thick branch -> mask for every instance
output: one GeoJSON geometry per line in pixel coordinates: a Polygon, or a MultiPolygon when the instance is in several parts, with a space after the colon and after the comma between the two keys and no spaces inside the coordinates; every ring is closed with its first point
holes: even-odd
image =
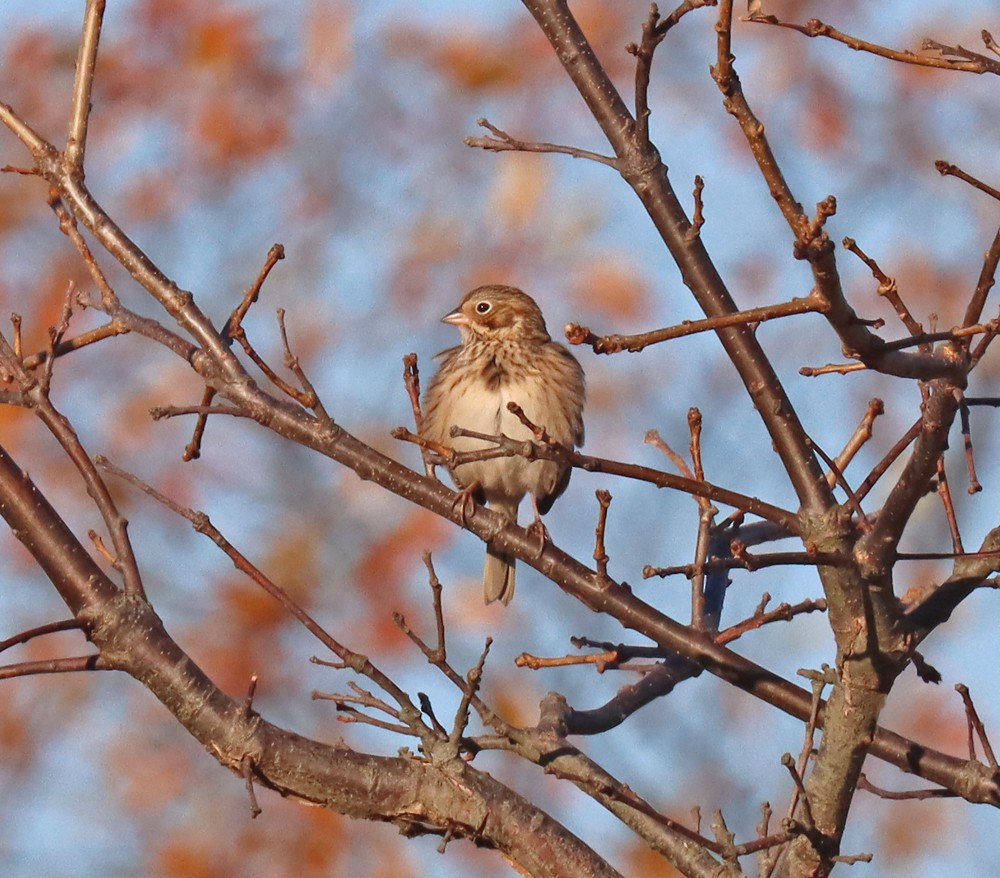
{"type": "MultiPolygon", "coordinates": [[[[614,149],[622,176],[636,192],[680,270],[685,284],[689,287],[707,317],[720,317],[738,310],[699,236],[690,234],[692,226],[668,178],[666,170],[654,145],[638,136],[636,124],[622,98],[595,55],[589,43],[569,9],[566,0],[523,0],[553,47],[559,59],[614,149]]],[[[719,338],[738,371],[772,439],[802,505],[816,511],[828,508],[835,503],[791,404],[757,340],[746,325],[718,328],[719,338]]]]}
{"type": "Polygon", "coordinates": [[[454,760],[440,766],[419,759],[377,757],[321,744],[273,725],[222,692],[169,637],[156,613],[140,596],[116,590],[28,478],[0,448],[0,512],[46,573],[74,613],[86,621],[88,636],[100,650],[100,665],[125,671],[149,689],[177,719],[220,763],[242,776],[247,757],[253,761],[255,781],[284,794],[323,805],[348,816],[395,823],[419,831],[447,831],[500,849],[529,874],[554,878],[583,874],[613,877],[619,874],[560,824],[490,776],[454,760]]]}

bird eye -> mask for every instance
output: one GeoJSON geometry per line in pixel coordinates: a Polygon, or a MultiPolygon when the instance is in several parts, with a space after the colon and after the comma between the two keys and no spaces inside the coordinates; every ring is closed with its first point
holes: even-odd
{"type": "Polygon", "coordinates": [[[476,312],[481,315],[485,315],[491,310],[492,306],[490,302],[483,301],[478,303],[475,307],[476,312]]]}

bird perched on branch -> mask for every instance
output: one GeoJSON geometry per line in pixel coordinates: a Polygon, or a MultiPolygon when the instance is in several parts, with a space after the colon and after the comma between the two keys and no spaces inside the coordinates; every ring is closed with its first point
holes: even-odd
{"type": "MultiPolygon", "coordinates": [[[[531,430],[507,407],[516,402],[529,422],[544,429],[552,440],[568,447],[583,445],[584,433],[582,415],[585,398],[584,373],[572,353],[549,337],[541,310],[532,298],[517,288],[490,284],[473,289],[442,321],[460,328],[462,344],[438,354],[441,364],[425,394],[422,436],[460,452],[493,447],[488,441],[464,436],[451,437],[452,426],[492,436],[503,434],[517,440],[535,439],[531,430]]],[[[524,494],[530,494],[535,512],[535,526],[544,534],[540,516],[548,511],[568,485],[572,467],[556,460],[532,460],[515,455],[463,463],[450,469],[459,487],[514,523],[524,494]]],[[[485,603],[499,600],[508,605],[515,590],[515,558],[488,545],[483,582],[485,603]]]]}

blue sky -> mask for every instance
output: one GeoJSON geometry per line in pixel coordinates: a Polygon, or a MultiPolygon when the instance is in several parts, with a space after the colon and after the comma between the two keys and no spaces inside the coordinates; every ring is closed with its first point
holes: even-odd
{"type": "MultiPolygon", "coordinates": [[[[289,152],[232,179],[212,180],[181,160],[174,167],[187,208],[165,225],[136,221],[135,234],[166,270],[221,316],[277,239],[289,253],[267,294],[287,308],[293,335],[329,323],[335,344],[309,362],[314,381],[347,428],[415,464],[411,450],[392,447],[385,433],[409,412],[398,380],[401,354],[416,349],[424,362],[454,339],[436,319],[455,304],[475,266],[519,240],[518,280],[542,300],[552,329],[577,318],[599,330],[629,332],[700,316],[635,199],[611,170],[562,157],[544,158],[537,177],[541,205],[521,229],[506,228],[495,204],[500,163],[520,160],[476,153],[461,144],[480,114],[518,134],[602,149],[599,133],[575,95],[484,94],[480,101],[455,102],[435,72],[386,48],[406,28],[444,38],[456,24],[482,34],[525,15],[517,3],[413,5],[387,1],[353,6],[352,63],[330,87],[304,88],[289,111],[293,133],[289,152]],[[615,253],[647,292],[645,313],[628,324],[584,297],[570,297],[574,267],[597,253],[615,253]],[[406,299],[400,274],[416,230],[434,222],[454,230],[456,253],[428,266],[424,295],[406,299]],[[313,191],[331,192],[332,210],[317,220],[298,209],[313,191]]],[[[794,191],[807,206],[834,192],[840,202],[832,237],[852,236],[891,273],[931,287],[907,289],[920,309],[940,308],[943,323],[956,319],[965,300],[935,301],[933,284],[953,277],[956,288],[970,292],[997,222],[996,207],[955,180],[941,180],[930,163],[941,156],[995,183],[999,167],[991,131],[996,85],[986,77],[940,77],[904,93],[894,66],[827,43],[750,27],[737,29],[736,54],[749,98],[765,121],[794,191]],[[802,146],[822,118],[793,63],[823,65],[859,122],[836,151],[802,146]],[[899,157],[918,138],[929,154],[922,171],[899,157]]],[[[706,178],[704,238],[741,307],[751,307],[808,293],[809,273],[790,257],[790,239],[705,71],[711,58],[700,50],[712,16],[692,16],[675,44],[665,44],[654,81],[652,130],[677,188],[687,199],[695,173],[706,178]]],[[[677,448],[686,447],[688,407],[704,411],[707,477],[780,504],[794,503],[749,403],[725,389],[732,374],[713,338],[702,335],[650,350],[641,357],[598,358],[578,350],[592,388],[587,450],[662,465],[641,437],[654,426],[677,448]]],[[[698,800],[707,811],[722,804],[743,836],[752,832],[759,800],[786,801],[787,780],[776,762],[783,750],[799,751],[799,724],[767,716],[756,704],[713,681],[699,679],[587,748],[629,780],[659,765],[663,772],[636,785],[655,802],[719,787],[705,780],[706,765],[736,778],[731,801],[698,800]],[[767,730],[749,739],[739,731],[749,722],[767,730]]],[[[82,876],[132,873],[144,853],[136,840],[122,845],[120,827],[130,822],[89,753],[122,733],[125,680],[107,677],[83,684],[90,697],[77,727],[53,739],[29,778],[16,779],[18,813],[0,833],[10,875],[82,876]]],[[[358,541],[405,514],[399,500],[362,491],[316,462],[296,460],[296,472],[280,476],[281,449],[239,424],[207,450],[203,500],[232,541],[254,547],[268,534],[274,507],[292,515],[332,484],[330,523],[358,541]]],[[[613,571],[682,619],[687,598],[684,585],[639,585],[641,566],[688,561],[697,521],[691,500],[579,473],[549,519],[555,540],[585,559],[592,550],[596,486],[615,493],[609,529],[613,571]]],[[[797,368],[839,359],[839,344],[818,318],[804,316],[759,330],[810,434],[835,454],[875,394],[894,401],[852,477],[858,480],[916,415],[918,393],[880,376],[799,378],[797,368]]],[[[136,534],[158,588],[157,608],[180,630],[206,613],[198,588],[226,565],[182,528],[152,516],[136,534]],[[186,561],[184,576],[174,569],[178,550],[186,561]]],[[[493,661],[506,668],[518,652],[561,653],[570,634],[622,636],[525,571],[519,596],[499,634],[493,661]]],[[[934,804],[941,819],[955,826],[956,844],[876,866],[879,876],[992,875],[990,812],[957,803],[934,804]]],[[[928,659],[944,671],[948,690],[959,679],[985,695],[994,685],[989,595],[979,595],[927,647],[928,659]]],[[[119,184],[175,157],[176,135],[152,107],[123,143],[108,143],[93,158],[88,182],[111,206],[123,202],[119,184]]],[[[831,658],[823,620],[812,618],[741,641],[739,649],[787,676],[831,658]]],[[[0,10],[0,50],[28,23],[72,33],[81,3],[7,1],[0,10]]],[[[909,4],[851,5],[864,34],[914,47],[923,33],[909,4]]],[[[991,4],[942,2],[921,10],[939,39],[972,43],[980,26],[990,27],[991,4]]],[[[598,704],[620,683],[576,670],[520,677],[526,690],[564,689],[580,707],[598,704]]],[[[139,469],[143,454],[116,435],[113,421],[95,420],[88,393],[61,400],[96,451],[111,445],[139,469]]],[[[258,2],[288,65],[299,58],[309,4],[258,2]]],[[[597,831],[612,858],[625,835],[588,802],[551,795],[558,815],[586,837],[597,831]]],[[[965,498],[959,442],[947,461],[970,546],[996,521],[988,495],[965,498]]],[[[38,623],[38,600],[54,600],[24,571],[0,588],[0,617],[38,623]]],[[[462,534],[438,556],[438,573],[456,587],[470,587],[481,563],[481,544],[462,534]]],[[[862,266],[842,256],[841,265],[852,301],[861,313],[890,317],[862,266]]],[[[989,491],[997,475],[992,412],[976,412],[980,477],[989,491]]],[[[767,576],[766,588],[780,601],[819,595],[815,578],[794,571],[767,576]]],[[[736,575],[726,612],[729,623],[753,610],[762,589],[759,579],[736,575]]],[[[448,703],[450,696],[419,661],[393,667],[403,683],[448,703]]],[[[927,502],[913,524],[920,545],[948,548],[938,508],[927,502]]],[[[875,848],[880,825],[861,796],[849,850],[875,848]]],[[[455,650],[473,663],[484,626],[456,619],[455,650]]],[[[276,701],[275,714],[298,727],[320,722],[311,703],[276,701]]],[[[130,377],[137,388],[155,390],[173,368],[162,357],[130,377]]],[[[889,703],[887,724],[906,724],[915,686],[908,679],[889,703]]],[[[415,848],[437,875],[465,874],[459,856],[440,858],[426,845],[415,848]]],[[[129,5],[108,8],[107,39],[126,39],[129,5]]],[[[341,623],[353,613],[349,591],[324,609],[341,623]]],[[[0,269],[30,272],[6,240],[0,269]]],[[[0,139],[1,162],[24,161],[11,137],[0,139]]],[[[996,369],[986,364],[973,393],[989,395],[996,369]]],[[[236,784],[210,763],[199,783],[236,784]]],[[[304,656],[314,647],[292,632],[287,646],[304,656]]],[[[888,804],[900,821],[923,806],[888,804]]],[[[273,325],[264,311],[251,324],[263,335],[273,325]]],[[[1000,721],[995,708],[979,703],[989,725],[1000,721]]],[[[533,776],[497,762],[521,784],[533,776]]],[[[942,565],[920,568],[915,577],[941,575],[942,565]]],[[[38,680],[32,696],[44,701],[48,683],[38,680]]],[[[96,394],[103,377],[81,378],[96,394]]],[[[56,235],[40,211],[38,228],[56,235]]],[[[386,753],[399,744],[375,737],[386,753]]],[[[944,702],[960,716],[957,695],[944,702]]],[[[885,337],[903,335],[890,321],[885,337]]],[[[411,588],[425,589],[418,570],[411,588]]],[[[635,3],[637,24],[647,4],[635,3]]]]}

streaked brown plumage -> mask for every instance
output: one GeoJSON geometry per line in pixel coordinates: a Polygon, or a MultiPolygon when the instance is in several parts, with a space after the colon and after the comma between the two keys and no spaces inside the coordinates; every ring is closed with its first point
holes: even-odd
{"type": "MultiPolygon", "coordinates": [[[[489,447],[489,443],[466,437],[450,437],[452,425],[489,435],[503,434],[518,439],[533,439],[531,432],[507,408],[507,402],[517,402],[531,422],[545,428],[552,439],[569,447],[582,445],[584,437],[582,414],[585,397],[584,375],[579,364],[566,348],[549,337],[541,311],[531,297],[511,286],[491,285],[473,289],[443,321],[461,329],[462,344],[438,354],[442,364],[427,388],[424,403],[423,435],[433,441],[464,451],[489,447]]],[[[462,464],[451,474],[460,488],[475,488],[493,510],[516,522],[518,506],[525,494],[531,494],[537,515],[545,514],[568,484],[572,468],[555,461],[527,459],[515,456],[462,464]]],[[[509,605],[515,589],[514,558],[488,547],[483,581],[486,604],[498,599],[509,605]]]]}

